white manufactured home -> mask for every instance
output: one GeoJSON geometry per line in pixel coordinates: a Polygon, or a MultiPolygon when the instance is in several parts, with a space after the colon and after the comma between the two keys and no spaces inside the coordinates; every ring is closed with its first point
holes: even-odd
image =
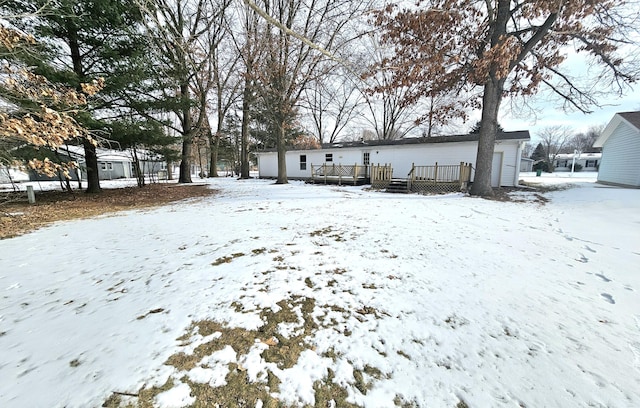
{"type": "Polygon", "coordinates": [[[594,144],[594,147],[602,147],[602,157],[599,167],[598,182],[602,183],[632,187],[640,187],[640,147],[640,111],[616,113],[594,144]]]}
{"type": "Polygon", "coordinates": [[[554,163],[554,171],[571,171],[579,167],[580,171],[597,171],[601,161],[602,153],[570,153],[568,154],[557,154],[554,163]]]}
{"type": "MultiPolygon", "coordinates": [[[[478,134],[442,136],[423,138],[410,138],[398,140],[367,141],[324,144],[320,149],[304,150],[288,150],[286,154],[287,177],[291,179],[310,179],[312,166],[328,165],[362,166],[367,168],[371,165],[390,165],[393,170],[393,178],[406,178],[414,166],[455,165],[468,162],[475,168],[478,144],[478,134]]],[[[528,131],[500,132],[496,137],[492,171],[492,186],[516,186],[519,180],[520,160],[524,144],[531,139],[528,131]]],[[[259,174],[260,178],[277,178],[277,154],[275,150],[257,152],[259,174]]]]}

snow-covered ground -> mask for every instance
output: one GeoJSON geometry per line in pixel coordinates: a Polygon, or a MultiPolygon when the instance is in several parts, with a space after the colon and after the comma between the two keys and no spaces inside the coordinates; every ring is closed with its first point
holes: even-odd
{"type": "MultiPolygon", "coordinates": [[[[542,206],[531,193],[514,193],[521,202],[499,202],[453,194],[434,196],[384,194],[357,187],[313,186],[295,182],[281,187],[269,181],[220,179],[210,182],[221,194],[159,208],[62,223],[0,243],[0,407],[98,407],[114,392],[132,393],[174,377],[174,388],[156,397],[156,406],[182,406],[193,402],[188,385],[180,380],[186,375],[193,381],[222,386],[231,361],[243,366],[250,380],[261,381],[269,371],[281,379],[278,398],[287,404],[314,404],[313,382],[333,373],[332,381],[348,390],[348,401],[367,407],[388,407],[403,401],[420,406],[453,407],[462,400],[470,407],[638,407],[640,398],[640,190],[607,187],[573,176],[573,188],[545,194],[550,202],[542,206]],[[194,332],[188,346],[177,340],[197,320],[207,319],[246,329],[256,329],[263,324],[259,314],[293,299],[316,299],[312,315],[319,327],[304,340],[311,345],[291,368],[282,369],[266,361],[261,354],[270,344],[258,341],[245,356],[228,347],[205,358],[186,374],[163,363],[179,350],[186,353],[208,340],[194,332]],[[363,373],[371,388],[365,394],[356,385],[355,372],[363,373]]],[[[300,334],[302,322],[282,324],[280,331],[284,336],[300,334]]],[[[558,181],[564,177],[539,177],[522,175],[533,182],[558,181]]]]}

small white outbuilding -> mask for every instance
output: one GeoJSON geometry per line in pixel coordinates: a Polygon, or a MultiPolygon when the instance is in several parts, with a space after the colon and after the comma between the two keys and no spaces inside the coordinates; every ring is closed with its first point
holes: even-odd
{"type": "MultiPolygon", "coordinates": [[[[469,163],[475,168],[478,144],[478,134],[400,139],[335,143],[322,145],[320,149],[288,150],[286,156],[287,177],[291,179],[310,179],[312,165],[347,165],[351,166],[392,165],[394,178],[406,178],[414,163],[416,166],[445,165],[458,165],[462,162],[469,163]]],[[[514,132],[501,132],[496,137],[492,171],[492,187],[518,185],[522,151],[525,143],[531,139],[528,131],[516,131],[514,132]]],[[[278,170],[277,165],[277,154],[275,150],[257,152],[259,174],[260,178],[276,178],[278,170]]]]}
{"type": "Polygon", "coordinates": [[[615,114],[593,146],[602,148],[602,156],[597,180],[601,183],[631,187],[640,187],[640,111],[624,112],[615,114]]]}

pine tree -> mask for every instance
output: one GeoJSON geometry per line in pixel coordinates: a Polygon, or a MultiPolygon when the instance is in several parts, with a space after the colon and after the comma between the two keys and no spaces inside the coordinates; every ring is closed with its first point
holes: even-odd
{"type": "Polygon", "coordinates": [[[536,161],[543,160],[547,161],[549,159],[547,158],[546,158],[544,146],[540,143],[539,143],[533,152],[530,157],[531,159],[536,161]]]}
{"type": "MultiPolygon", "coordinates": [[[[104,120],[98,120],[93,113],[102,109],[111,109],[116,106],[122,108],[121,91],[129,86],[135,75],[130,71],[138,66],[130,61],[143,55],[142,39],[135,29],[140,20],[140,13],[136,3],[125,0],[60,0],[53,2],[46,0],[8,0],[2,3],[4,10],[17,14],[33,15],[33,18],[16,21],[16,26],[22,30],[46,41],[48,57],[46,60],[34,61],[37,73],[45,76],[53,82],[81,91],[81,83],[90,82],[99,78],[106,78],[105,87],[100,97],[90,100],[91,112],[76,115],[74,119],[90,130],[103,130],[106,126],[104,120]]],[[[87,177],[87,192],[96,193],[100,191],[96,145],[85,139],[83,143],[85,154],[87,177]]]]}

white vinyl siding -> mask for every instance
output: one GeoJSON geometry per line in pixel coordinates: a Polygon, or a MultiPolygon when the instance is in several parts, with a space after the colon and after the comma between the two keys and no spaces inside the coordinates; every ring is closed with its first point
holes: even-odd
{"type": "MultiPolygon", "coordinates": [[[[353,147],[307,150],[289,151],[286,156],[287,176],[292,179],[302,179],[311,177],[311,165],[319,166],[325,163],[326,155],[331,153],[333,162],[327,165],[362,165],[363,155],[364,150],[370,153],[369,158],[370,164],[377,165],[391,164],[393,168],[393,177],[406,178],[413,165],[434,165],[436,162],[441,165],[457,165],[461,162],[470,163],[476,167],[477,142],[450,142],[446,143],[433,143],[381,146],[353,147]],[[306,154],[307,170],[300,170],[300,154],[306,154]]],[[[518,148],[520,141],[515,140],[496,141],[495,152],[502,154],[502,166],[499,183],[502,186],[513,186],[518,172],[518,148]]],[[[277,152],[260,152],[258,156],[259,174],[261,178],[277,178],[277,152]]]]}
{"type": "Polygon", "coordinates": [[[604,144],[603,147],[602,157],[599,168],[598,181],[633,186],[640,186],[640,158],[640,136],[639,131],[623,121],[614,131],[604,144]]]}

